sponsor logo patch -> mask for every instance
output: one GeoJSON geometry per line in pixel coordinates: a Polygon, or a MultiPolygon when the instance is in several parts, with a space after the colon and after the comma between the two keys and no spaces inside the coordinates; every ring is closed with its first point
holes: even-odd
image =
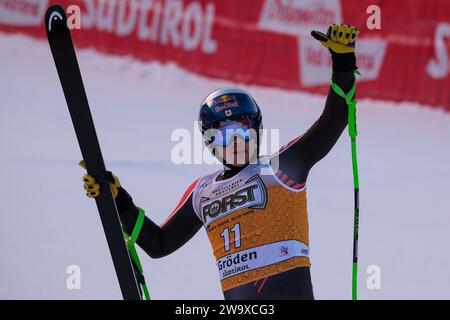
{"type": "Polygon", "coordinates": [[[207,226],[216,220],[244,208],[265,208],[267,200],[267,192],[263,182],[259,176],[255,175],[245,182],[243,186],[237,190],[234,190],[222,196],[207,200],[201,203],[201,212],[205,226],[207,226]]]}
{"type": "Polygon", "coordinates": [[[289,254],[289,250],[287,246],[281,246],[280,249],[280,254],[281,256],[289,254]]]}
{"type": "MultiPolygon", "coordinates": [[[[215,112],[219,112],[223,110],[232,108],[239,107],[239,104],[235,95],[223,95],[219,97],[213,100],[212,108],[213,107],[215,112]]],[[[229,114],[225,114],[228,116],[232,114],[230,110],[229,114]]]]}

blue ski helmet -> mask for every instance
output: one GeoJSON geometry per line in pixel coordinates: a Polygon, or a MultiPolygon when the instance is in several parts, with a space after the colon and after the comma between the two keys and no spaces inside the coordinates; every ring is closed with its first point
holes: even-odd
{"type": "Polygon", "coordinates": [[[231,120],[244,117],[248,119],[253,129],[260,133],[259,130],[263,128],[261,111],[258,105],[251,95],[246,91],[237,87],[225,87],[214,91],[211,93],[202,101],[198,119],[200,129],[203,135],[208,130],[213,128],[214,125],[221,121],[227,120],[231,120]]]}

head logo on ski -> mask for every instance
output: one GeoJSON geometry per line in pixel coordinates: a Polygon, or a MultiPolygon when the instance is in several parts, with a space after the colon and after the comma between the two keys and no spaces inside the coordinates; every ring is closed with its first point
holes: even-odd
{"type": "Polygon", "coordinates": [[[49,18],[48,25],[48,30],[51,31],[52,27],[52,23],[53,21],[57,21],[58,19],[62,21],[64,19],[58,11],[53,11],[55,12],[52,12],[49,18]]]}
{"type": "Polygon", "coordinates": [[[54,5],[47,10],[46,17],[47,31],[50,32],[52,31],[52,27],[57,27],[61,23],[66,26],[66,17],[64,9],[60,6],[58,5],[54,5]]]}

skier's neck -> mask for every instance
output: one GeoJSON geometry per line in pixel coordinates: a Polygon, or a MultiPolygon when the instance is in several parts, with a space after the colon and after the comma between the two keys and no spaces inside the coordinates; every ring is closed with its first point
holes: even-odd
{"type": "Polygon", "coordinates": [[[238,166],[224,165],[224,169],[222,173],[217,177],[217,181],[224,180],[228,179],[234,176],[250,165],[250,163],[246,164],[247,165],[236,167],[238,166]]]}
{"type": "Polygon", "coordinates": [[[234,176],[248,166],[248,163],[247,165],[240,167],[234,167],[224,166],[224,169],[221,174],[217,177],[217,181],[225,180],[230,178],[234,176]]]}

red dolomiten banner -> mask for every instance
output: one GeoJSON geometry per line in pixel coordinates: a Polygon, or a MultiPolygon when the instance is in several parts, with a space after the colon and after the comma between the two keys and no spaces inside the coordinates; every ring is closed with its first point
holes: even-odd
{"type": "Polygon", "coordinates": [[[75,4],[81,8],[81,30],[73,30],[73,37],[76,45],[81,48],[91,47],[103,52],[118,55],[130,55],[142,61],[157,60],[163,62],[174,62],[186,69],[205,76],[267,86],[326,94],[328,88],[330,65],[329,53],[309,35],[312,29],[324,31],[330,23],[339,22],[356,25],[361,31],[357,46],[358,66],[363,74],[358,83],[358,97],[400,101],[410,101],[450,110],[449,51],[450,43],[450,0],[400,0],[392,1],[370,0],[255,0],[251,1],[233,0],[61,0],[0,0],[0,31],[25,33],[34,37],[44,38],[45,33],[43,20],[46,8],[51,4],[58,3],[67,8],[75,4]],[[367,7],[374,4],[381,8],[381,30],[370,30],[366,27],[367,7]]]}

